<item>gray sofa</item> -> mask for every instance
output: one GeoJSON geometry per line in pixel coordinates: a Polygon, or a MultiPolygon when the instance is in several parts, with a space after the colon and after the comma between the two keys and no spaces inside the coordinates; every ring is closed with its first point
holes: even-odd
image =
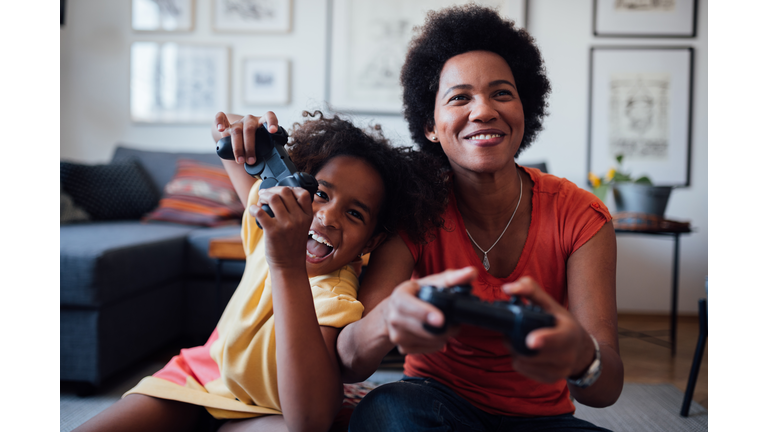
{"type": "MultiPolygon", "coordinates": [[[[97,388],[109,377],[175,341],[192,346],[204,343],[215,326],[220,313],[216,303],[225,304],[237,285],[244,269],[243,262],[222,262],[220,299],[216,298],[216,263],[206,255],[210,238],[239,234],[239,226],[211,228],[160,222],[145,223],[138,220],[111,220],[64,224],[60,228],[60,380],[85,383],[85,388],[97,388]]],[[[119,146],[115,152],[112,162],[131,160],[137,161],[160,193],[175,173],[177,159],[186,158],[213,164],[221,164],[216,154],[154,152],[119,146]]]]}

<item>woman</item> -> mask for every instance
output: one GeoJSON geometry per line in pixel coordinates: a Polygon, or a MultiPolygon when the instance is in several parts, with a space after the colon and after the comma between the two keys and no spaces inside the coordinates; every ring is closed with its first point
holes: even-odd
{"type": "Polygon", "coordinates": [[[363,319],[344,327],[336,344],[347,382],[365,379],[394,346],[406,354],[405,380],[379,387],[366,396],[353,414],[350,430],[425,430],[436,426],[459,430],[532,430],[539,428],[574,430],[604,430],[573,417],[574,408],[569,395],[584,404],[601,408],[616,402],[623,386],[623,366],[618,350],[615,291],[616,245],[609,212],[597,198],[566,180],[516,165],[514,158],[529,145],[540,130],[550,89],[540,54],[529,34],[489,9],[470,4],[430,13],[420,35],[412,42],[400,79],[404,87],[405,116],[413,138],[423,151],[444,162],[447,177],[434,193],[447,198],[443,229],[436,230],[432,241],[423,245],[404,235],[389,240],[373,254],[359,296],[366,309],[363,319]],[[534,331],[525,339],[528,347],[539,351],[534,357],[515,354],[502,334],[470,326],[459,326],[440,336],[425,331],[424,325],[441,326],[445,319],[441,311],[415,297],[421,284],[450,285],[472,282],[473,294],[487,301],[508,299],[510,294],[525,297],[556,317],[556,327],[534,331]]]}

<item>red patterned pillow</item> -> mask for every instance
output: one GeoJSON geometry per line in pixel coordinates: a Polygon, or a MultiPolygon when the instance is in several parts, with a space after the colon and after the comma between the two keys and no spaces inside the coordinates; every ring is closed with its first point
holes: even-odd
{"type": "Polygon", "coordinates": [[[194,225],[211,226],[217,226],[231,224],[238,224],[241,220],[244,208],[224,168],[186,159],[178,159],[177,164],[177,171],[173,178],[165,187],[163,196],[158,207],[142,219],[146,221],[163,221],[194,225]]]}

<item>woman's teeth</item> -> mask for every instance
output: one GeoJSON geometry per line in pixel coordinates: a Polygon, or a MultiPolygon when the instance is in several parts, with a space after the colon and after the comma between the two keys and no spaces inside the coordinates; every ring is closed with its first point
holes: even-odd
{"type": "Polygon", "coordinates": [[[469,138],[472,140],[482,140],[496,138],[502,136],[499,134],[479,134],[481,135],[476,135],[469,138]]]}

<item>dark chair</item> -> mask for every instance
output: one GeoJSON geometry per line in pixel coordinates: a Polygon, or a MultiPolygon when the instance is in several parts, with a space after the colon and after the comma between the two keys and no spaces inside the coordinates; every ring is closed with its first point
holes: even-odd
{"type": "Polygon", "coordinates": [[[708,334],[708,311],[706,299],[699,299],[699,337],[693,360],[681,410],[680,415],[684,417],[688,416],[689,411],[697,378],[699,373],[701,363],[708,334]]]}

